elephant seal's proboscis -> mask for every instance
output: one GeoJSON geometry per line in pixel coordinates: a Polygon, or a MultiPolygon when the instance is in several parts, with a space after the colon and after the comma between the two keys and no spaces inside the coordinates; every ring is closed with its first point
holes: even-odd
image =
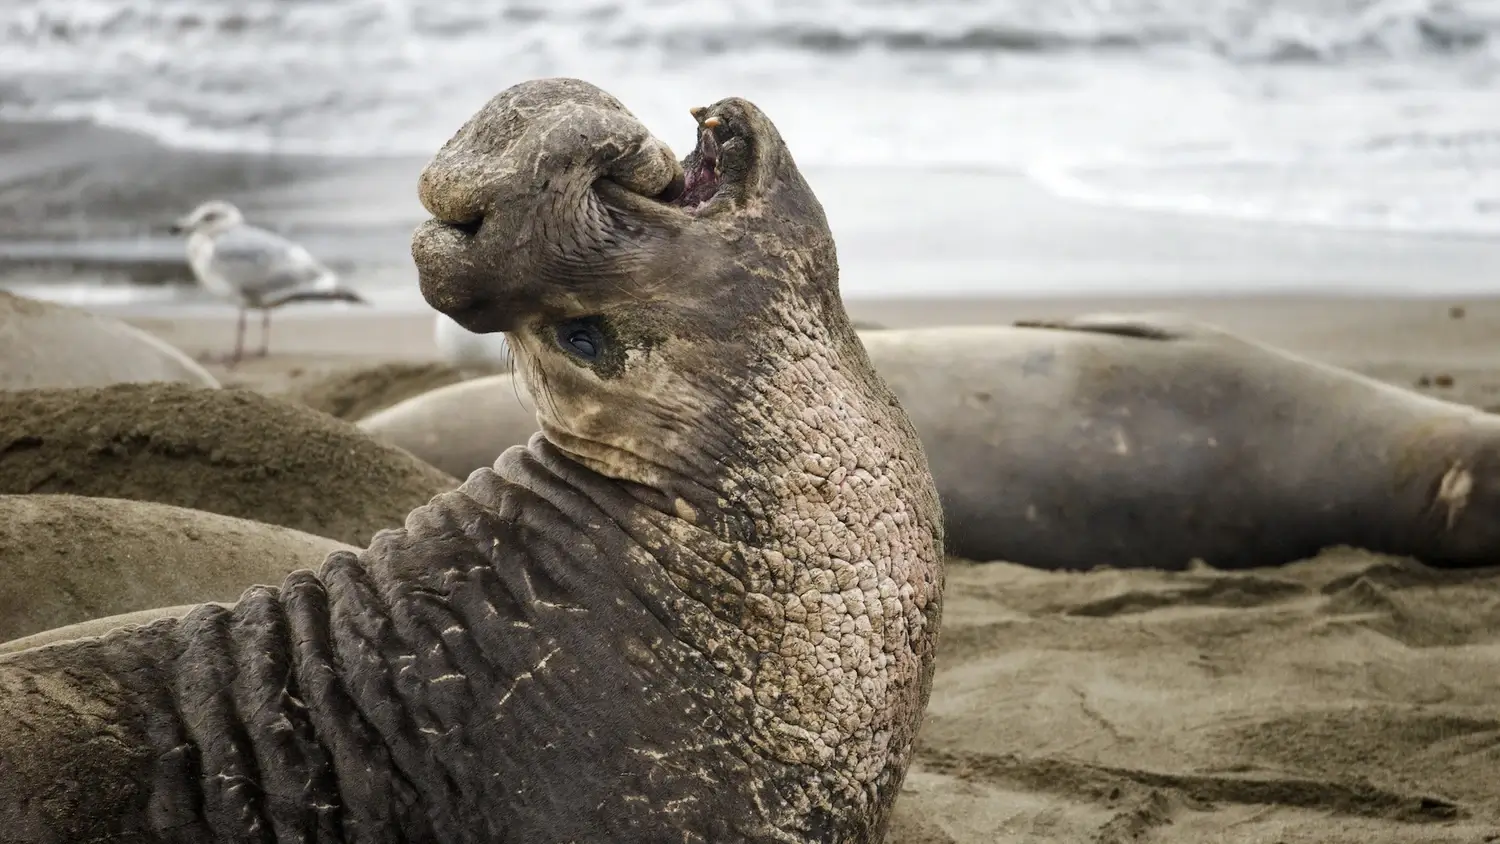
{"type": "Polygon", "coordinates": [[[520,84],[498,95],[442,149],[420,178],[420,197],[435,218],[418,229],[412,245],[425,299],[472,331],[506,331],[547,433],[377,535],[363,553],[334,552],[318,571],[247,591],[232,608],[210,606],[97,638],[65,641],[0,658],[0,825],[9,841],[132,840],[879,842],[908,764],[929,691],[942,588],[940,504],[917,437],[898,401],[876,375],[840,302],[834,247],[823,212],[770,121],[748,101],[730,98],[696,111],[700,142],[681,165],[614,97],[575,79],[520,84]]]}

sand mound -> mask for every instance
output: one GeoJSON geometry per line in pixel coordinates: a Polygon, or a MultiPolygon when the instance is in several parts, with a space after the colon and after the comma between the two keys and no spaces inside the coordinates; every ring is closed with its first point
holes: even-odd
{"type": "Polygon", "coordinates": [[[148,502],[55,495],[0,495],[0,641],[96,618],[164,606],[206,601],[233,602],[252,584],[278,584],[288,572],[301,568],[317,569],[329,552],[348,545],[297,531],[221,515],[148,502]]]}
{"type": "Polygon", "coordinates": [[[0,390],[54,387],[84,387],[133,382],[182,382],[205,387],[220,386],[208,372],[176,348],[155,337],[126,324],[79,309],[23,297],[0,290],[0,390]]]}
{"type": "Polygon", "coordinates": [[[408,512],[459,482],[397,448],[376,442],[353,426],[304,407],[240,389],[206,390],[171,384],[132,384],[101,388],[0,392],[0,494],[64,493],[164,503],[283,526],[361,546],[379,529],[401,526],[408,512]]]}
{"type": "Polygon", "coordinates": [[[294,401],[341,419],[356,421],[409,398],[464,380],[463,374],[455,367],[445,363],[393,362],[335,372],[294,384],[278,397],[294,401]]]}
{"type": "Polygon", "coordinates": [[[1342,549],[1290,566],[1236,573],[1097,570],[1054,574],[1001,563],[950,563],[937,677],[915,762],[898,804],[890,842],[989,842],[997,841],[1178,842],[1243,841],[1328,843],[1482,841],[1500,831],[1500,694],[1500,570],[1439,571],[1403,560],[1342,549]]]}

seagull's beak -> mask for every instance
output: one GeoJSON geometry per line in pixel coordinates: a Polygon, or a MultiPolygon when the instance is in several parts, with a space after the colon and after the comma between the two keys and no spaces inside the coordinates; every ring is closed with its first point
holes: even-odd
{"type": "Polygon", "coordinates": [[[191,229],[185,220],[179,219],[170,225],[168,232],[174,235],[180,235],[186,233],[191,229]]]}

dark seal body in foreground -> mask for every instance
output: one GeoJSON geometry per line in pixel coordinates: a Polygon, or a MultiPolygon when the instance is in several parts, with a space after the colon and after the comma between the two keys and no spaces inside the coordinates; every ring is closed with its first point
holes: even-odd
{"type": "Polygon", "coordinates": [[[470,330],[504,330],[536,403],[543,433],[379,535],[362,552],[335,551],[320,569],[250,590],[231,608],[209,605],[141,627],[0,656],[0,826],[9,841],[880,842],[905,774],[930,689],[942,591],[941,510],[919,441],[896,398],[875,374],[838,297],[836,254],[823,212],[773,126],[751,103],[730,98],[698,111],[699,145],[681,165],[610,95],[574,79],[523,83],[500,94],[445,146],[421,177],[421,199],[434,216],[413,238],[424,297],[470,330]]]}

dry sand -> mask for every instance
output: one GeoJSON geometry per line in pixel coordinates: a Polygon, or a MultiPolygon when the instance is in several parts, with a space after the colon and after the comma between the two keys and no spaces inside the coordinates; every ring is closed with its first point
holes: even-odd
{"type": "MultiPolygon", "coordinates": [[[[1340,549],[1294,566],[1232,573],[1123,571],[1052,574],[1000,563],[951,563],[938,672],[916,762],[908,776],[889,840],[906,844],[1020,842],[1256,842],[1261,843],[1500,842],[1500,570],[1439,573],[1406,561],[1340,549]]],[[[1250,336],[1441,397],[1483,406],[1500,404],[1500,301],[1204,300],[1153,301],[1045,300],[850,303],[853,314],[892,326],[995,321],[1102,310],[1176,310],[1250,336]]],[[[280,394],[299,394],[345,414],[355,404],[343,388],[308,387],[331,376],[382,394],[412,371],[385,364],[431,360],[430,315],[376,314],[337,320],[295,317],[277,323],[282,352],[234,371],[211,369],[222,381],[280,394]]],[[[156,315],[135,321],[193,352],[221,346],[233,317],[185,320],[156,315]]]]}
{"type": "Polygon", "coordinates": [[[1439,572],[1405,561],[1341,549],[1285,568],[1236,573],[1111,571],[1059,575],[1003,564],[950,563],[937,683],[891,840],[906,842],[1263,842],[1338,844],[1492,841],[1500,831],[1500,570],[1439,572]]]}
{"type": "Polygon", "coordinates": [[[409,511],[459,482],[398,449],[378,443],[349,424],[312,410],[242,389],[198,389],[163,383],[69,390],[35,390],[0,393],[0,494],[61,493],[151,501],[274,524],[363,547],[378,529],[400,526],[409,511]]]}

